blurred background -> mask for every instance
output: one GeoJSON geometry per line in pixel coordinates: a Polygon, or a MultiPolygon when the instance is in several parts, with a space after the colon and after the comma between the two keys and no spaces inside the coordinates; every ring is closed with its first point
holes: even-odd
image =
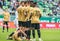
{"type": "MultiPolygon", "coordinates": [[[[41,37],[43,41],[60,41],[60,0],[34,0],[32,1],[37,2],[37,5],[40,9],[42,16],[40,19],[41,35],[41,37]],[[42,29],[43,28],[45,29],[42,29]],[[46,30],[46,28],[47,28],[47,29],[46,30]],[[55,30],[55,28],[56,28],[56,29],[55,30]]],[[[15,28],[14,22],[16,17],[16,15],[15,15],[17,7],[19,6],[21,1],[28,1],[26,0],[0,0],[0,40],[5,41],[14,41],[12,40],[6,40],[6,37],[12,32],[16,30],[17,29],[13,29],[14,28],[15,28]],[[9,28],[10,26],[9,32],[7,32],[5,31],[4,33],[2,32],[3,20],[4,17],[3,12],[4,9],[8,9],[9,14],[10,12],[10,17],[9,28]],[[12,28],[12,29],[11,29],[11,28],[12,28]]],[[[35,30],[36,34],[36,37],[38,40],[37,36],[37,32],[35,30]]],[[[31,1],[33,0],[29,0],[31,1]]]]}
{"type": "MultiPolygon", "coordinates": [[[[37,2],[37,5],[40,9],[42,16],[40,19],[40,22],[53,23],[60,23],[60,0],[34,0],[32,1],[37,2]]],[[[14,22],[12,21],[14,21],[16,17],[15,12],[16,12],[16,8],[19,6],[21,1],[28,1],[26,0],[0,0],[0,22],[3,21],[3,17],[4,17],[2,13],[3,11],[3,9],[8,9],[8,11],[10,14],[10,21],[14,22]]],[[[29,0],[31,1],[33,0],[29,0]]]]}

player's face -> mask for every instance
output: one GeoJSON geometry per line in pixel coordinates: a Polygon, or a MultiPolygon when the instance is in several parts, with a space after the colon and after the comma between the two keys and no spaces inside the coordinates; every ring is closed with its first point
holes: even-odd
{"type": "Polygon", "coordinates": [[[23,1],[21,5],[24,6],[24,2],[23,1]]]}
{"type": "Polygon", "coordinates": [[[25,6],[30,6],[30,3],[26,2],[25,6]]]}

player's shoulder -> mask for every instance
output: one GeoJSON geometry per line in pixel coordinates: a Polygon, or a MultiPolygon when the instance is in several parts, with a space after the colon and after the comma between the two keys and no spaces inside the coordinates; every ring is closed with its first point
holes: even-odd
{"type": "Polygon", "coordinates": [[[36,10],[40,11],[40,8],[37,7],[36,10]]]}

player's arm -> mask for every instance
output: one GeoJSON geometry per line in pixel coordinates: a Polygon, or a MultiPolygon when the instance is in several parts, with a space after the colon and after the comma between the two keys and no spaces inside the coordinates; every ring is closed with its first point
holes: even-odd
{"type": "Polygon", "coordinates": [[[20,8],[22,7],[19,7],[15,10],[19,13],[20,13],[20,8]]]}
{"type": "Polygon", "coordinates": [[[8,17],[10,17],[10,13],[8,11],[9,15],[8,13],[8,17]]]}
{"type": "Polygon", "coordinates": [[[10,13],[8,14],[9,20],[10,22],[10,13]]]}
{"type": "Polygon", "coordinates": [[[24,31],[20,30],[23,35],[27,37],[26,33],[24,31]]]}
{"type": "Polygon", "coordinates": [[[30,16],[30,11],[27,15],[27,16],[25,20],[29,20],[30,16]]]}
{"type": "Polygon", "coordinates": [[[32,9],[28,10],[27,16],[25,20],[30,20],[30,18],[32,14],[32,9]]]}
{"type": "Polygon", "coordinates": [[[17,11],[15,12],[16,18],[17,20],[18,18],[18,12],[17,11]]]}
{"type": "Polygon", "coordinates": [[[39,11],[39,16],[41,19],[42,14],[41,16],[40,8],[38,11],[39,11]]]}

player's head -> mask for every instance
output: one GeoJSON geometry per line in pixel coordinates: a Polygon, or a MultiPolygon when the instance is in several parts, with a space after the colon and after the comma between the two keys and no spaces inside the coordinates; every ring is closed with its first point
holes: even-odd
{"type": "Polygon", "coordinates": [[[21,1],[20,5],[23,6],[25,5],[25,1],[21,1]]]}
{"type": "Polygon", "coordinates": [[[33,2],[32,4],[31,2],[31,7],[36,7],[37,6],[37,2],[33,2]]]}
{"type": "Polygon", "coordinates": [[[30,1],[30,5],[32,8],[33,4],[33,1],[30,1]]]}
{"type": "Polygon", "coordinates": [[[37,6],[37,2],[34,2],[33,5],[33,7],[36,7],[37,6]]]}
{"type": "Polygon", "coordinates": [[[25,6],[27,6],[25,7],[30,6],[30,1],[25,1],[25,6]]]}

